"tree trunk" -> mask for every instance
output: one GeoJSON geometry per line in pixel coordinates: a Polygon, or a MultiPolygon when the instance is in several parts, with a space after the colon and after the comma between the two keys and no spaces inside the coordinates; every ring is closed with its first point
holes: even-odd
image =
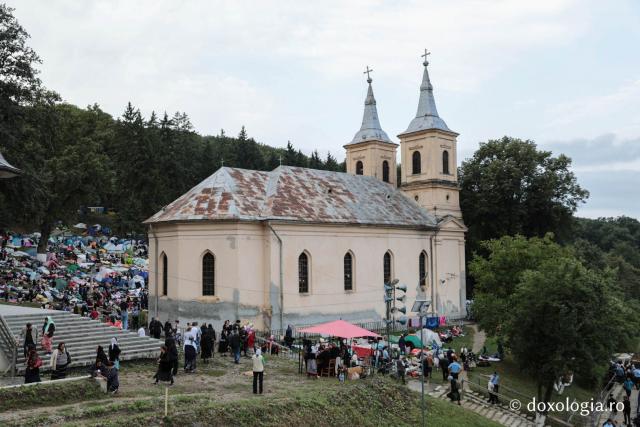
{"type": "Polygon", "coordinates": [[[543,412],[539,412],[536,406],[535,410],[536,414],[535,423],[536,426],[544,426],[546,423],[546,419],[548,412],[547,408],[548,408],[547,404],[550,400],[553,389],[553,379],[550,379],[544,387],[545,389],[544,396],[542,396],[542,391],[543,385],[542,381],[538,381],[538,402],[543,402],[545,408],[543,412]]]}
{"type": "Polygon", "coordinates": [[[48,222],[44,222],[40,227],[40,231],[41,235],[38,243],[37,250],[38,254],[46,254],[47,250],[48,240],[52,230],[52,225],[48,222]]]}

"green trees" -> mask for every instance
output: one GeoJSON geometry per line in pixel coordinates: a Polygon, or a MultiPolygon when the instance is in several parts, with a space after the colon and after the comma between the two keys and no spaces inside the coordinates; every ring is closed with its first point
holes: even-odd
{"type": "Polygon", "coordinates": [[[531,374],[538,384],[538,399],[546,402],[550,399],[554,381],[567,372],[575,372],[581,381],[588,382],[595,380],[603,362],[616,350],[627,350],[637,336],[635,331],[638,326],[630,306],[624,304],[614,284],[614,277],[608,272],[585,267],[575,256],[572,248],[559,245],[548,235],[542,238],[508,237],[483,243],[488,255],[484,257],[476,256],[470,265],[470,271],[476,279],[476,296],[474,311],[480,320],[480,324],[489,334],[501,337],[523,371],[531,374]]]}
{"type": "Polygon", "coordinates": [[[35,51],[26,44],[29,35],[12,14],[14,9],[0,3],[0,119],[3,125],[2,130],[7,131],[6,125],[11,124],[14,115],[19,113],[19,106],[30,104],[44,94],[36,67],[41,61],[35,51]]]}
{"type": "Polygon", "coordinates": [[[96,107],[83,110],[69,104],[48,104],[38,103],[26,110],[20,131],[19,142],[6,144],[7,151],[23,170],[23,174],[17,179],[2,183],[7,202],[0,209],[4,221],[39,230],[43,236],[39,250],[43,252],[48,236],[56,221],[73,215],[81,205],[99,201],[100,190],[107,175],[105,167],[107,160],[103,147],[112,138],[111,118],[96,107]]]}
{"type": "Polygon", "coordinates": [[[549,231],[562,239],[570,229],[573,214],[578,206],[588,197],[588,192],[579,186],[575,176],[569,169],[572,160],[563,155],[552,157],[551,152],[538,150],[534,142],[505,137],[499,140],[491,140],[482,144],[471,159],[463,162],[459,170],[461,206],[465,222],[469,228],[467,237],[470,250],[476,250],[480,241],[507,235],[542,236],[549,231]]]}

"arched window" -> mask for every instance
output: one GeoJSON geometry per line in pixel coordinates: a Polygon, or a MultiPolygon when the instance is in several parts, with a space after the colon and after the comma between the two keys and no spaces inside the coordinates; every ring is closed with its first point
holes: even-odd
{"type": "Polygon", "coordinates": [[[449,155],[448,151],[444,150],[442,156],[442,160],[443,174],[450,174],[449,167],[449,155]]]}
{"type": "Polygon", "coordinates": [[[361,161],[357,161],[356,166],[356,175],[363,175],[363,162],[361,161]]]}
{"type": "Polygon", "coordinates": [[[412,174],[421,174],[421,155],[419,151],[414,151],[413,155],[412,156],[412,174]]]}
{"type": "Polygon", "coordinates": [[[388,183],[389,181],[389,165],[388,161],[384,160],[382,166],[382,173],[383,181],[388,183]]]}
{"type": "Polygon", "coordinates": [[[349,291],[353,290],[353,257],[351,253],[347,252],[344,256],[344,290],[349,291]]]}
{"type": "Polygon", "coordinates": [[[384,255],[383,260],[383,280],[385,284],[390,282],[392,279],[391,280],[392,270],[392,257],[390,252],[386,252],[384,255]]]}
{"type": "Polygon", "coordinates": [[[304,252],[300,254],[298,261],[299,273],[299,293],[309,293],[309,265],[308,258],[307,254],[304,252]]]}
{"type": "Polygon", "coordinates": [[[167,254],[162,254],[162,295],[167,297],[168,293],[168,259],[166,255],[167,254]]]}
{"type": "Polygon", "coordinates": [[[421,287],[425,287],[426,285],[426,272],[427,256],[425,252],[423,251],[419,256],[419,286],[421,287]]]}
{"type": "Polygon", "coordinates": [[[203,296],[211,296],[215,295],[215,259],[212,253],[207,253],[203,256],[202,263],[202,292],[203,296]]]}

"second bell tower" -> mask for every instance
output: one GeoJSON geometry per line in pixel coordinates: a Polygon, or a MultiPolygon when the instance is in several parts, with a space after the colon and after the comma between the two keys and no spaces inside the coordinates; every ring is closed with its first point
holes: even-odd
{"type": "Polygon", "coordinates": [[[450,130],[444,121],[438,114],[433,93],[433,87],[429,78],[427,57],[430,53],[425,49],[423,67],[424,65],[423,77],[420,89],[419,103],[416,116],[410,123],[407,129],[399,135],[401,151],[401,190],[424,208],[438,217],[449,215],[462,219],[459,201],[459,190],[457,178],[457,133],[450,130]]]}

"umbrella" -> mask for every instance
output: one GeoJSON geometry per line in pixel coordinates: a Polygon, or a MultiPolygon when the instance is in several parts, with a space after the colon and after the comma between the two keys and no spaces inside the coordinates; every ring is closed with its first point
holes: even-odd
{"type": "Polygon", "coordinates": [[[301,333],[305,333],[325,335],[333,336],[341,338],[373,337],[381,337],[375,333],[342,320],[337,320],[335,321],[326,323],[302,329],[297,332],[301,333]]]}
{"type": "Polygon", "coordinates": [[[81,229],[85,229],[87,228],[86,224],[82,223],[78,223],[73,226],[75,228],[81,229]]]}

